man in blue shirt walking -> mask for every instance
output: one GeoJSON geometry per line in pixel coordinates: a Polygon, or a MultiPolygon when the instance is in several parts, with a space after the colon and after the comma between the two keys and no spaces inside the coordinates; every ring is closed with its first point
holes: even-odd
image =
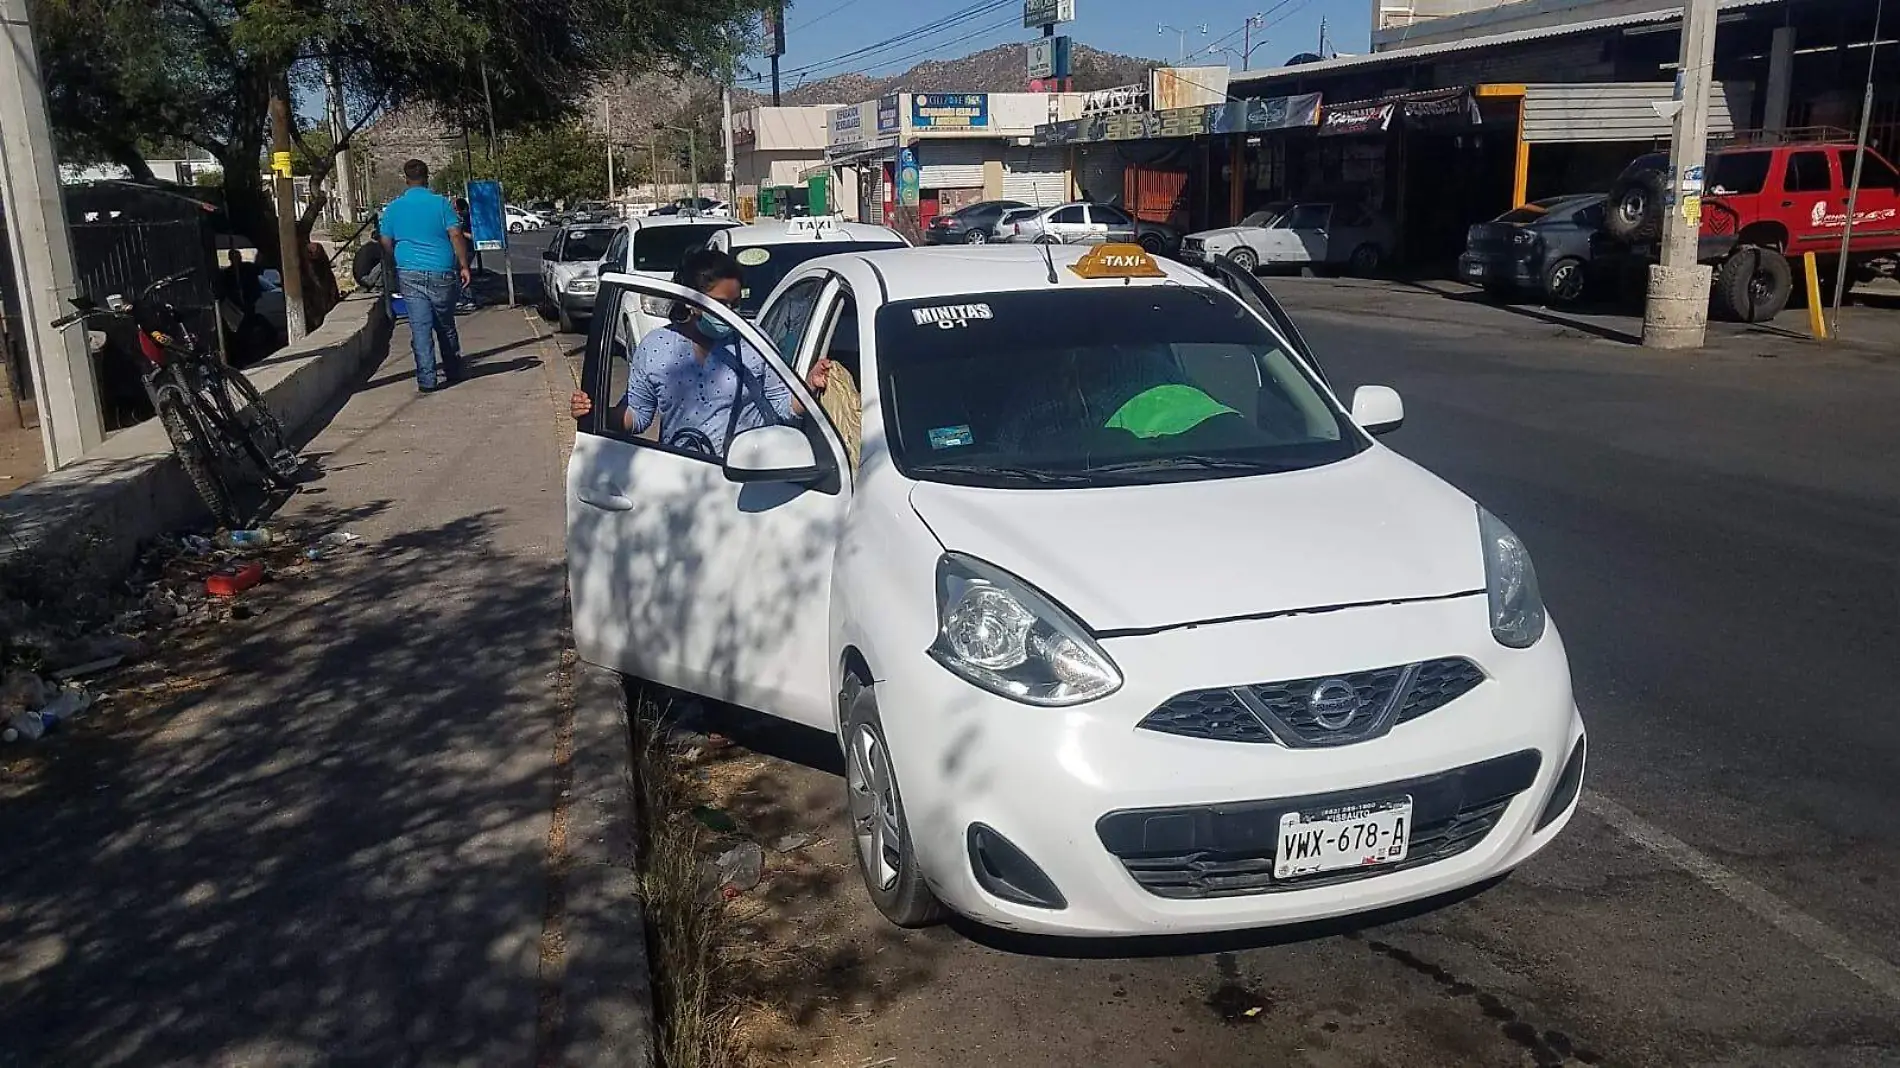
{"type": "Polygon", "coordinates": [[[394,265],[398,288],[405,300],[420,392],[431,393],[462,377],[462,355],[454,317],[460,290],[470,284],[469,249],[458,213],[450,200],[428,190],[429,168],[420,159],[411,159],[402,166],[409,188],[385,207],[379,220],[386,263],[394,265]],[[442,359],[438,366],[436,346],[439,339],[442,359]]]}

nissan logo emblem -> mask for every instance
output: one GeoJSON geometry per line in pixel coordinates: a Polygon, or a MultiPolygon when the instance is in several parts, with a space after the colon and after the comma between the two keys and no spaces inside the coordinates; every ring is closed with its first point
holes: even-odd
{"type": "Polygon", "coordinates": [[[1362,706],[1361,700],[1355,688],[1343,679],[1325,679],[1315,685],[1307,700],[1308,710],[1319,727],[1329,731],[1342,730],[1351,724],[1362,706]]]}

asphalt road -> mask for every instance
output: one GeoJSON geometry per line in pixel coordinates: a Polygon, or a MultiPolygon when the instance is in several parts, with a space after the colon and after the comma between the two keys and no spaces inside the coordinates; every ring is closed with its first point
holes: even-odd
{"type": "MultiPolygon", "coordinates": [[[[1115,947],[1020,944],[962,926],[905,934],[883,924],[864,899],[850,864],[840,786],[825,738],[731,720],[734,737],[771,754],[729,757],[744,779],[730,799],[745,831],[761,837],[804,829],[824,837],[802,857],[775,857],[747,927],[810,965],[783,974],[779,1027],[764,1042],[783,1063],[1048,1066],[1713,1065],[1900,1065],[1900,723],[1892,709],[1900,646],[1900,352],[1819,349],[1770,332],[1722,328],[1716,348],[1692,355],[1655,355],[1533,309],[1502,309],[1395,283],[1274,281],[1342,392],[1373,381],[1400,389],[1408,421],[1387,443],[1473,494],[1526,538],[1567,647],[1593,746],[1584,806],[1564,837],[1504,883],[1429,913],[1357,931],[1288,932],[1177,947],[1160,956],[1091,960],[1115,947]]],[[[1890,348],[1900,342],[1889,312],[1869,311],[1857,321],[1890,348]]]]}

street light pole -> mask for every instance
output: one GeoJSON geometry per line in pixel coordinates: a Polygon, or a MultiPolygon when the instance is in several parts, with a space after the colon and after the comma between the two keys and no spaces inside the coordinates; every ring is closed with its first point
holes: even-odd
{"type": "Polygon", "coordinates": [[[1642,340],[1645,347],[1661,349],[1701,348],[1705,338],[1712,268],[1699,262],[1702,174],[1706,158],[1709,91],[1717,18],[1717,0],[1686,0],[1682,23],[1669,172],[1665,179],[1664,226],[1660,263],[1650,267],[1642,340]]]}
{"type": "MultiPolygon", "coordinates": [[[[1185,40],[1189,30],[1166,24],[1157,24],[1157,35],[1164,35],[1169,31],[1177,32],[1177,48],[1178,54],[1177,65],[1184,64],[1186,59],[1185,40]]],[[[1208,33],[1208,26],[1204,23],[1197,28],[1198,32],[1204,36],[1208,33]]]]}

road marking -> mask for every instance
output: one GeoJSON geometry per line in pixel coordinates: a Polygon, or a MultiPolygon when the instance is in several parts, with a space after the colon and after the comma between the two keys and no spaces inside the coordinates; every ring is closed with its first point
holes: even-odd
{"type": "Polygon", "coordinates": [[[1858,949],[1849,939],[1760,886],[1730,870],[1673,835],[1600,794],[1586,793],[1580,806],[1632,840],[1664,858],[1828,960],[1856,976],[1896,1003],[1900,1003],[1900,967],[1858,949]]]}

